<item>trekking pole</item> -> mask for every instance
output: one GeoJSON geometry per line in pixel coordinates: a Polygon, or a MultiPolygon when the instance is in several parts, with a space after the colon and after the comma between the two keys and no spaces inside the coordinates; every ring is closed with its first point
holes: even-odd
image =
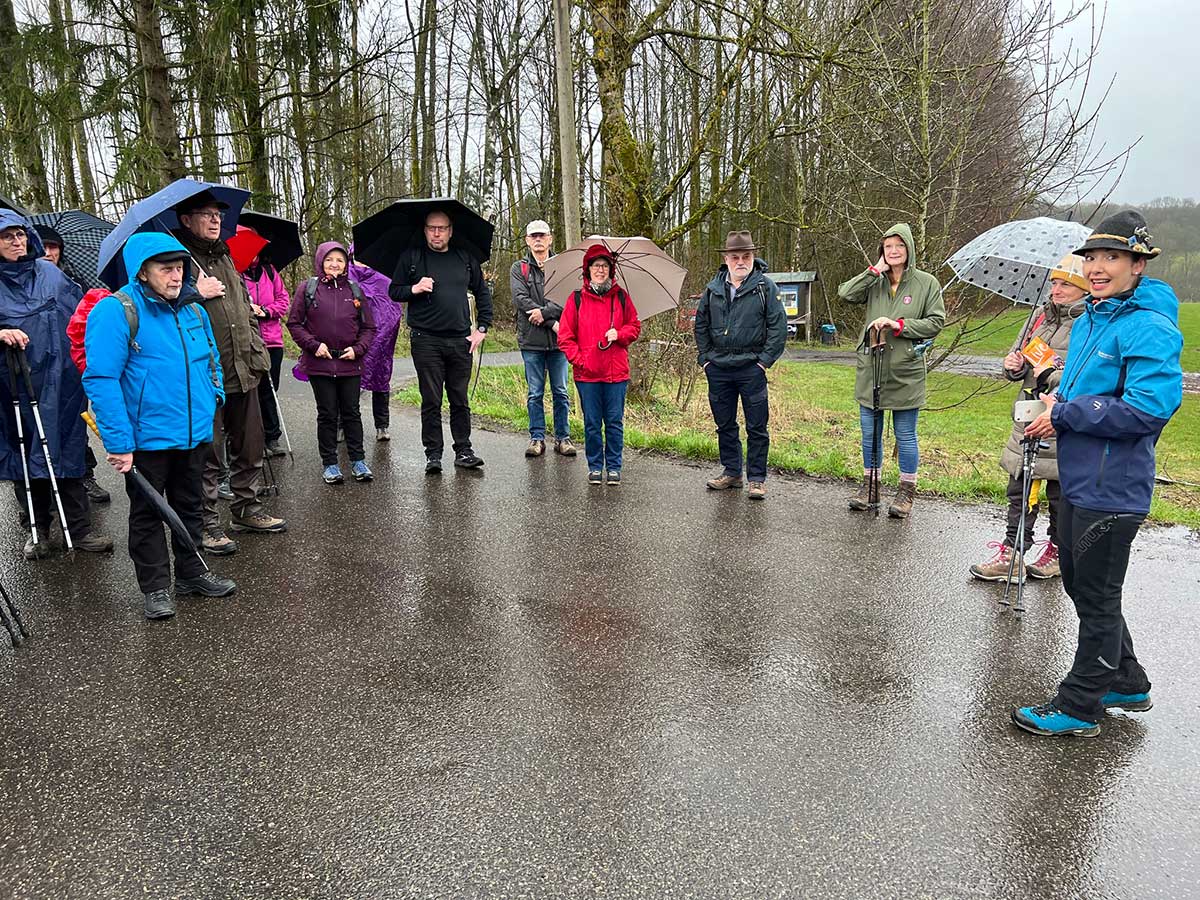
{"type": "Polygon", "coordinates": [[[4,586],[0,581],[0,623],[8,633],[13,647],[19,647],[29,638],[29,634],[24,624],[18,608],[4,586]]]}
{"type": "Polygon", "coordinates": [[[60,520],[67,552],[72,552],[74,547],[64,510],[51,455],[40,413],[39,402],[33,387],[31,372],[24,349],[17,349],[16,354],[20,366],[22,378],[27,391],[40,443],[46,463],[52,490],[60,520]]]}
{"type": "Polygon", "coordinates": [[[266,377],[270,386],[273,399],[275,405],[280,426],[281,434],[284,440],[288,455],[290,459],[293,470],[295,466],[294,455],[278,395],[269,372],[263,377],[266,377]]]}
{"type": "Polygon", "coordinates": [[[1022,467],[1021,514],[1018,520],[1018,528],[1010,561],[1004,596],[1001,601],[1002,605],[1008,606],[1014,578],[1016,578],[1016,601],[1013,609],[1018,616],[1025,611],[1023,592],[1025,582],[1024,557],[1026,550],[1026,529],[1025,522],[1029,511],[1032,476],[1040,443],[1039,439],[1034,437],[1025,437],[1022,441],[1022,467]],[[1018,574],[1018,564],[1021,568],[1018,574]]]}
{"type": "Polygon", "coordinates": [[[882,329],[872,327],[870,331],[871,337],[870,350],[872,357],[872,462],[868,496],[868,504],[877,518],[880,513],[880,484],[882,460],[883,414],[881,407],[881,393],[886,342],[882,329]]]}
{"type": "Polygon", "coordinates": [[[11,347],[6,347],[7,355],[9,383],[12,396],[17,433],[23,472],[25,494],[30,524],[32,541],[35,546],[39,543],[39,540],[32,496],[26,445],[25,444],[23,414],[21,409],[16,374],[18,366],[15,350],[11,347]]]}

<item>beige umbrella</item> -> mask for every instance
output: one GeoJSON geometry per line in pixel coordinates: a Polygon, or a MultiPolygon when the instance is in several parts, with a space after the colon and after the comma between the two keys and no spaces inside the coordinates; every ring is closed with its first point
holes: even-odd
{"type": "Polygon", "coordinates": [[[614,279],[628,294],[641,319],[645,320],[655,315],[678,307],[679,295],[687,272],[647,237],[630,237],[591,236],[574,246],[550,258],[544,266],[545,278],[544,297],[564,306],[571,301],[571,295],[582,287],[582,265],[587,248],[601,243],[613,254],[615,263],[614,279]]]}

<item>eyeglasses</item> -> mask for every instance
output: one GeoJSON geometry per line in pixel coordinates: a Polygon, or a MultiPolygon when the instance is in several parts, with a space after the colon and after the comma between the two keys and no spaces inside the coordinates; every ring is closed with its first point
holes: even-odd
{"type": "Polygon", "coordinates": [[[26,243],[28,240],[28,234],[23,230],[7,232],[0,233],[0,242],[8,244],[26,243]]]}
{"type": "Polygon", "coordinates": [[[225,212],[218,210],[197,210],[189,214],[198,218],[210,220],[222,221],[225,217],[225,212]]]}
{"type": "Polygon", "coordinates": [[[451,231],[452,226],[448,225],[425,225],[425,231],[435,233],[451,231]]]}

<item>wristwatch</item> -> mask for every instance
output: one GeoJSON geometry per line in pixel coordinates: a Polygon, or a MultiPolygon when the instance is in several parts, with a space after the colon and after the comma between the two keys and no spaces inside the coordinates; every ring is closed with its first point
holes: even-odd
{"type": "Polygon", "coordinates": [[[480,333],[485,334],[487,333],[488,329],[486,326],[478,326],[476,330],[480,333]]]}

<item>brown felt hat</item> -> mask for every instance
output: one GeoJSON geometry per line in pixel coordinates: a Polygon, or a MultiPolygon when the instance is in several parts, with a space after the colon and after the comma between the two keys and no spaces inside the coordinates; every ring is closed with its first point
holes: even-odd
{"type": "Polygon", "coordinates": [[[762,249],[761,246],[755,244],[750,231],[729,231],[726,240],[724,247],[718,248],[718,252],[724,253],[729,252],[752,251],[762,249]]]}

